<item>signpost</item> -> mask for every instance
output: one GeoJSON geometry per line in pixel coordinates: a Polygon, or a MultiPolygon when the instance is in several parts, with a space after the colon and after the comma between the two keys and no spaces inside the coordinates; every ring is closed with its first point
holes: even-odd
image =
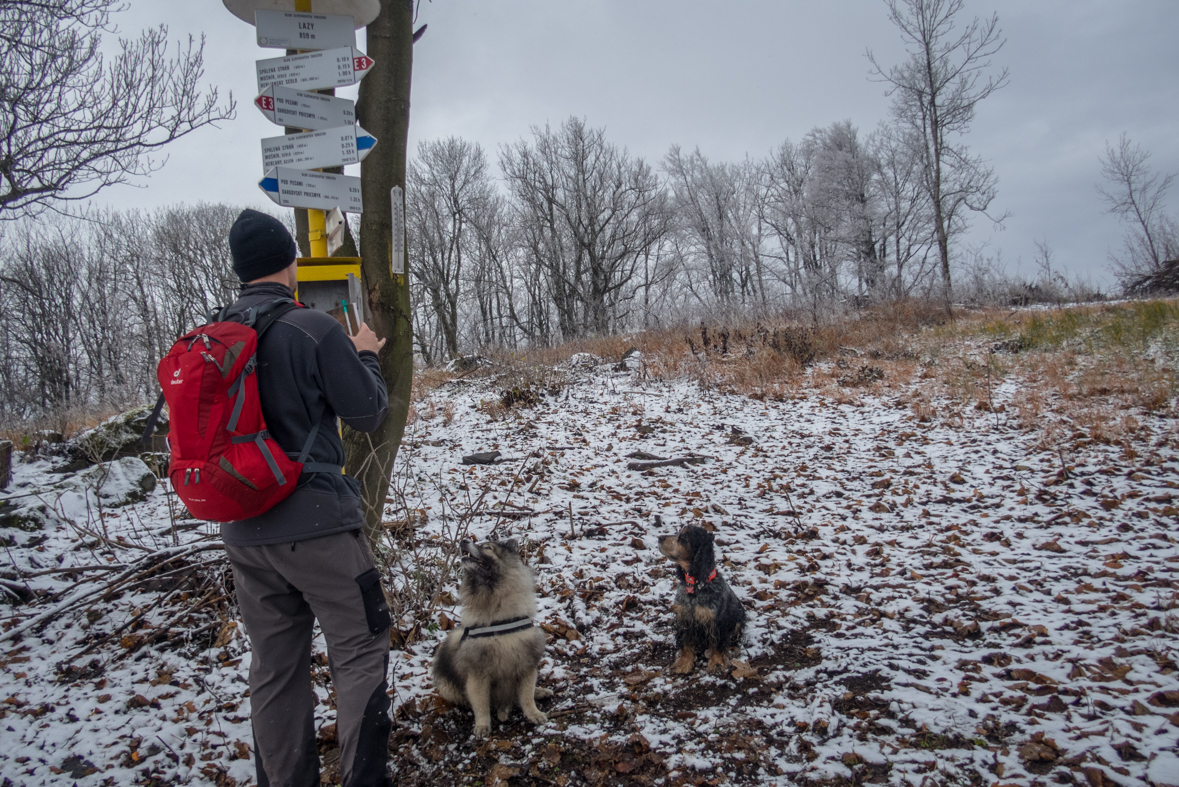
{"type": "Polygon", "coordinates": [[[361,258],[330,256],[342,243],[346,212],[362,213],[361,178],[321,172],[316,169],[359,163],[376,143],[376,139],[356,125],[355,105],[351,100],[310,92],[357,84],[373,66],[375,61],[356,49],[354,30],[372,22],[380,14],[380,0],[313,0],[289,0],[223,0],[227,8],[240,18],[255,25],[258,46],[295,51],[287,56],[256,61],[256,71],[259,94],[253,102],[268,120],[283,127],[306,131],[261,140],[264,177],[258,184],[267,197],[282,207],[307,209],[309,256],[298,258],[299,297],[313,308],[346,317],[350,310],[358,323],[363,317],[364,288],[361,284],[361,258]],[[331,211],[331,219],[325,227],[325,211],[331,211]]]}
{"type": "Polygon", "coordinates": [[[266,48],[309,50],[323,50],[355,46],[355,33],[351,16],[291,12],[260,9],[256,11],[256,38],[258,46],[266,48]]]}
{"type": "Polygon", "coordinates": [[[374,65],[374,61],[351,46],[256,61],[257,88],[260,93],[272,85],[307,90],[341,87],[358,83],[374,65]]]}
{"type": "Polygon", "coordinates": [[[363,213],[360,178],[356,177],[281,167],[277,167],[267,171],[266,176],[259,182],[259,186],[270,199],[283,207],[306,208],[327,211],[338,206],[343,212],[363,213]]]}
{"type": "Polygon", "coordinates": [[[343,98],[296,90],[279,86],[267,87],[253,102],[268,120],[281,126],[314,130],[343,126],[356,122],[354,102],[343,98]]]}
{"type": "Polygon", "coordinates": [[[279,166],[313,169],[347,165],[357,163],[365,158],[377,141],[357,125],[353,125],[261,139],[261,145],[264,171],[279,166]]]}
{"type": "MultiPolygon", "coordinates": [[[[353,24],[356,29],[366,26],[376,19],[380,11],[380,0],[314,0],[314,10],[320,14],[340,15],[353,17],[353,24]]],[[[254,25],[256,12],[260,10],[307,12],[312,10],[311,0],[223,0],[224,5],[230,12],[243,21],[254,25]]]]}

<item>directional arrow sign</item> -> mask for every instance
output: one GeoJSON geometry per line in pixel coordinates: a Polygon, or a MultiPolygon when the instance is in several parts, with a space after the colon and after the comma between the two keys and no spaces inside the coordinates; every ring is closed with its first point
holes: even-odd
{"type": "Polygon", "coordinates": [[[343,212],[361,213],[363,209],[361,194],[361,179],[357,177],[278,167],[268,171],[258,185],[270,199],[280,205],[286,207],[329,210],[338,206],[343,212]]]}
{"type": "Polygon", "coordinates": [[[264,172],[276,167],[289,167],[312,169],[340,166],[357,163],[365,158],[377,140],[355,124],[341,127],[261,139],[264,172]]]}
{"type": "Polygon", "coordinates": [[[271,85],[256,98],[254,103],[271,122],[288,127],[315,130],[349,125],[355,123],[355,106],[352,100],[271,85]]]}
{"type": "Polygon", "coordinates": [[[375,62],[352,46],[334,49],[256,61],[256,69],[259,94],[272,85],[307,90],[333,88],[355,84],[371,69],[375,62]]]}
{"type": "Polygon", "coordinates": [[[256,10],[256,32],[257,42],[260,47],[305,50],[322,50],[355,46],[355,34],[352,16],[316,14],[269,10],[256,10]]]}

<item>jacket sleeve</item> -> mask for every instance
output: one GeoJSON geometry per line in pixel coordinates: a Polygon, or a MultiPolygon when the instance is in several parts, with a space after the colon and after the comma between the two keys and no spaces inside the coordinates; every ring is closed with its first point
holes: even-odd
{"type": "Polygon", "coordinates": [[[373,432],[380,426],[388,412],[387,385],[382,375],[377,355],[369,351],[359,353],[341,325],[337,324],[318,344],[316,351],[320,377],[327,403],[341,420],[353,429],[362,432],[373,432]]]}

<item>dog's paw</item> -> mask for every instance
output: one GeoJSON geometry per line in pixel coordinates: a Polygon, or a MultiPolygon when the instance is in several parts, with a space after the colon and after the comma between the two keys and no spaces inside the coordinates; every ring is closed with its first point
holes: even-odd
{"type": "Polygon", "coordinates": [[[712,653],[709,658],[706,669],[711,673],[719,673],[727,671],[729,664],[729,659],[721,653],[712,653]]]}
{"type": "Polygon", "coordinates": [[[484,739],[488,737],[490,733],[490,725],[477,725],[474,728],[474,737],[480,739],[484,739]]]}
{"type": "Polygon", "coordinates": [[[672,665],[671,670],[674,674],[686,675],[692,672],[694,667],[694,659],[690,660],[684,658],[680,658],[672,665]]]}
{"type": "Polygon", "coordinates": [[[528,720],[537,725],[542,725],[548,723],[548,718],[545,713],[537,711],[535,714],[526,713],[528,720]]]}
{"type": "Polygon", "coordinates": [[[534,699],[543,699],[553,697],[553,691],[550,689],[542,687],[536,687],[534,690],[534,699]]]}

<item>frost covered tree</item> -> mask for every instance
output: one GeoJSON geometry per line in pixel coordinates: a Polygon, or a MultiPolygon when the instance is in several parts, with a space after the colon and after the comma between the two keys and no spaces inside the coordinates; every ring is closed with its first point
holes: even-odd
{"type": "Polygon", "coordinates": [[[681,255],[692,270],[684,282],[699,300],[709,305],[717,304],[727,309],[753,304],[766,305],[766,283],[763,236],[768,229],[762,220],[765,188],[761,165],[749,160],[739,164],[712,163],[697,149],[686,156],[678,146],[672,146],[663,163],[671,196],[672,224],[681,255]],[[699,279],[708,289],[695,286],[699,279]]]}
{"type": "Polygon", "coordinates": [[[878,170],[878,181],[876,192],[878,196],[882,238],[882,262],[890,271],[889,291],[893,298],[907,298],[928,282],[931,266],[930,253],[935,245],[929,194],[923,186],[920,146],[911,139],[912,129],[904,126],[881,124],[871,141],[878,170]]]}
{"type": "Polygon", "coordinates": [[[164,146],[204,126],[234,117],[233,96],[223,106],[214,87],[202,93],[203,41],[170,54],[166,26],[142,32],[137,39],[118,39],[118,51],[108,60],[101,51],[102,33],[111,31],[111,13],[122,9],[112,0],[3,0],[0,4],[0,178],[0,219],[13,219],[91,197],[105,187],[148,174],[163,165],[154,155],[164,146]]]}
{"type": "Polygon", "coordinates": [[[1133,288],[1135,284],[1159,272],[1165,262],[1179,257],[1179,219],[1166,213],[1166,195],[1176,175],[1158,173],[1149,167],[1150,154],[1122,133],[1117,145],[1107,144],[1101,160],[1104,183],[1097,186],[1106,203],[1108,213],[1115,215],[1128,226],[1121,254],[1111,255],[1117,277],[1124,285],[1133,288]]]}
{"type": "Polygon", "coordinates": [[[606,140],[604,129],[590,128],[584,120],[572,116],[557,129],[533,128],[533,141],[522,140],[501,150],[500,164],[516,207],[524,243],[536,266],[545,273],[549,293],[557,313],[559,332],[563,338],[609,333],[626,315],[625,304],[636,295],[631,280],[646,255],[667,234],[668,222],[666,193],[649,165],[606,140]]]}
{"type": "Polygon", "coordinates": [[[416,159],[409,168],[407,178],[407,219],[409,227],[411,271],[428,304],[441,341],[441,351],[450,359],[459,355],[460,305],[467,295],[463,291],[468,261],[477,254],[478,224],[486,224],[485,214],[492,209],[496,197],[483,150],[479,145],[453,137],[444,140],[424,141],[419,144],[416,159]]]}
{"type": "MultiPolygon", "coordinates": [[[[921,166],[922,184],[929,198],[947,308],[952,303],[951,243],[967,228],[969,212],[986,213],[997,192],[997,177],[981,158],[973,155],[963,141],[975,116],[978,104],[1007,83],[1008,70],[993,68],[993,58],[1004,44],[996,15],[958,25],[966,0],[886,0],[891,20],[900,32],[910,59],[900,65],[884,68],[869,50],[868,55],[875,74],[888,84],[893,100],[892,110],[897,122],[910,128],[921,166]]],[[[992,219],[1001,222],[1003,215],[992,219]]]]}
{"type": "Polygon", "coordinates": [[[165,207],[149,213],[139,211],[90,213],[83,217],[51,216],[16,221],[0,241],[0,345],[7,361],[0,386],[0,416],[7,419],[68,415],[71,410],[100,410],[150,400],[158,391],[155,375],[156,363],[180,334],[204,322],[207,311],[235,300],[237,280],[231,269],[227,237],[240,206],[200,204],[165,207]]]}
{"type": "Polygon", "coordinates": [[[875,295],[885,288],[882,256],[878,245],[880,233],[880,210],[877,196],[878,166],[870,149],[860,142],[857,130],[850,121],[840,121],[826,128],[812,130],[806,140],[814,151],[814,181],[811,196],[826,219],[832,237],[838,245],[839,262],[846,263],[856,284],[856,296],[875,295]]]}

